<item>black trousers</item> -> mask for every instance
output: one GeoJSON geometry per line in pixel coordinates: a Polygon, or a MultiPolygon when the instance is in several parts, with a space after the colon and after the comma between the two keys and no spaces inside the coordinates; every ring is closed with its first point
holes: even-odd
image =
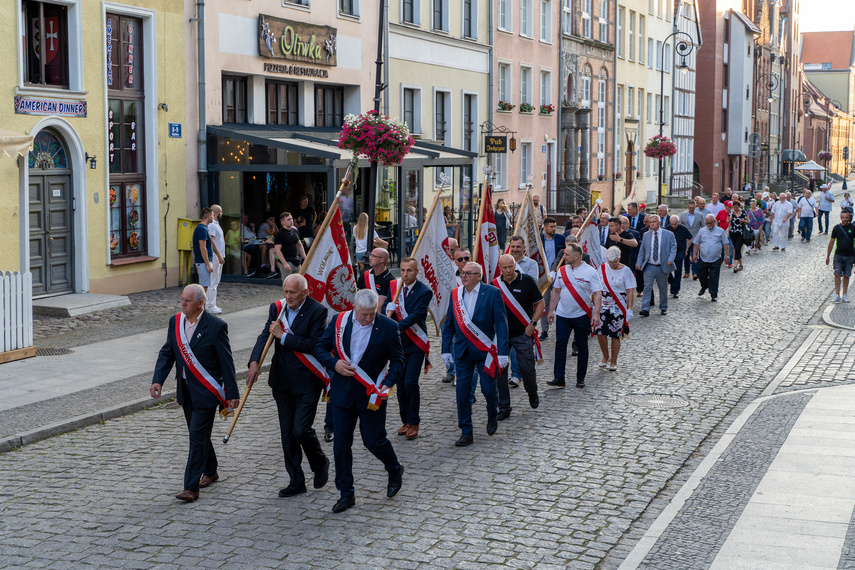
{"type": "Polygon", "coordinates": [[[218,462],[211,440],[211,435],[217,408],[198,408],[194,407],[189,391],[186,386],[186,380],[182,380],[183,385],[184,402],[182,406],[188,428],[189,438],[189,449],[184,478],[184,490],[198,491],[200,478],[204,475],[212,475],[217,472],[218,462]]]}
{"type": "Polygon", "coordinates": [[[721,268],[721,262],[717,260],[715,262],[709,263],[699,259],[698,262],[698,275],[701,287],[709,290],[711,296],[714,298],[718,296],[719,279],[721,268]]]}
{"type": "Polygon", "coordinates": [[[385,426],[387,404],[383,401],[378,410],[370,410],[364,405],[355,404],[347,407],[332,404],[332,411],[334,435],[333,447],[335,462],[335,484],[342,497],[354,496],[354,479],[352,471],[353,457],[352,448],[357,420],[359,421],[361,435],[364,446],[383,463],[388,473],[396,472],[401,467],[391,443],[387,438],[385,426]]]}
{"type": "MultiPolygon", "coordinates": [[[[523,334],[509,339],[509,347],[516,351],[516,357],[526,393],[537,393],[536,370],[536,364],[532,337],[523,334]]],[[[501,370],[501,375],[497,378],[498,406],[500,411],[512,412],[511,399],[508,378],[510,366],[501,370]]]]}
{"type": "Polygon", "coordinates": [[[314,392],[303,394],[293,394],[286,392],[273,391],[273,396],[276,403],[280,428],[285,467],[290,479],[290,485],[299,486],[305,485],[305,477],[302,467],[302,458],[304,452],[312,472],[317,472],[327,463],[327,459],[322,449],[313,426],[320,396],[320,392],[314,392]]]}
{"type": "Polygon", "coordinates": [[[399,409],[402,423],[406,425],[418,426],[420,423],[420,390],[419,381],[425,356],[424,351],[405,353],[405,371],[403,381],[397,383],[399,409]]]}

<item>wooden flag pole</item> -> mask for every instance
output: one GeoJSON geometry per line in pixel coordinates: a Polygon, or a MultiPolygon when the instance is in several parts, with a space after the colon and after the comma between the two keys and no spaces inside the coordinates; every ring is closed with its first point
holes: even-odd
{"type": "MultiPolygon", "coordinates": [[[[472,252],[472,261],[477,263],[477,260],[480,243],[480,234],[484,210],[484,203],[483,205],[484,195],[487,191],[489,175],[485,175],[485,180],[483,190],[480,196],[479,211],[479,215],[475,235],[473,236],[475,239],[472,252]]],[[[484,271],[484,275],[486,278],[487,269],[482,267],[484,271]]]]}
{"type": "MultiPolygon", "coordinates": [[[[588,215],[588,216],[580,228],[576,232],[574,235],[577,239],[581,234],[590,224],[592,218],[595,212],[597,203],[588,215]]],[[[556,271],[564,264],[564,260],[563,256],[559,263],[556,267],[556,271]]]]}
{"type": "MultiPolygon", "coordinates": [[[[352,162],[348,167],[339,189],[333,201],[317,234],[320,235],[327,229],[334,213],[338,206],[339,198],[344,189],[351,183],[350,178],[354,166],[352,162]]],[[[252,388],[253,384],[247,386],[245,391],[233,416],[223,440],[224,445],[228,442],[252,388]]],[[[301,267],[299,274],[303,275],[309,262],[317,248],[319,240],[315,239],[301,267]]],[[[258,362],[259,371],[275,338],[271,332],[267,340],[258,362]]]]}

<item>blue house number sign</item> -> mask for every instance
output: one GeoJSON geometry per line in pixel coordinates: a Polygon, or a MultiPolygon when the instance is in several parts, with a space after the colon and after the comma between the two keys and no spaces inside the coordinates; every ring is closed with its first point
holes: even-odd
{"type": "Polygon", "coordinates": [[[169,123],[169,138],[182,138],[182,125],[179,123],[169,123]]]}

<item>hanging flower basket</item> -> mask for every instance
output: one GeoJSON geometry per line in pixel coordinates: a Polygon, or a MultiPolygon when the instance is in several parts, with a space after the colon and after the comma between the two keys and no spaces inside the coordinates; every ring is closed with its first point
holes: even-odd
{"type": "Polygon", "coordinates": [[[677,149],[673,141],[664,136],[656,135],[647,143],[644,150],[645,156],[655,159],[661,159],[671,157],[677,153],[677,149]]]}
{"type": "Polygon", "coordinates": [[[832,154],[828,151],[821,151],[818,155],[819,160],[829,160],[832,158],[832,154]]]}
{"type": "Polygon", "coordinates": [[[359,115],[346,115],[337,147],[353,151],[354,160],[361,156],[373,161],[377,161],[384,166],[393,166],[401,163],[415,142],[404,122],[380,115],[372,110],[359,115]]]}

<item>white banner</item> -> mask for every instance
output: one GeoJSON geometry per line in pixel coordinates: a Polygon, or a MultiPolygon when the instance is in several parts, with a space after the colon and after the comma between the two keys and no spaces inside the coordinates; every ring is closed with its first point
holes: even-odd
{"type": "Polygon", "coordinates": [[[602,264],[606,262],[605,255],[606,249],[599,243],[599,230],[597,225],[592,222],[579,236],[579,243],[584,253],[588,253],[592,264],[595,268],[599,268],[602,264]]]}
{"type": "Polygon", "coordinates": [[[516,233],[524,239],[525,247],[525,255],[536,262],[538,269],[538,277],[537,282],[542,293],[549,287],[551,281],[548,275],[550,268],[546,267],[546,256],[540,238],[540,234],[537,221],[535,209],[531,198],[530,191],[527,191],[517,218],[516,233]]]}
{"type": "Polygon", "coordinates": [[[447,314],[452,291],[457,285],[455,276],[456,268],[451,256],[448,235],[442,210],[442,204],[440,200],[434,200],[434,210],[428,213],[428,217],[422,229],[417,247],[411,255],[417,260],[419,267],[418,279],[430,288],[433,294],[429,309],[438,330],[447,314]]]}

